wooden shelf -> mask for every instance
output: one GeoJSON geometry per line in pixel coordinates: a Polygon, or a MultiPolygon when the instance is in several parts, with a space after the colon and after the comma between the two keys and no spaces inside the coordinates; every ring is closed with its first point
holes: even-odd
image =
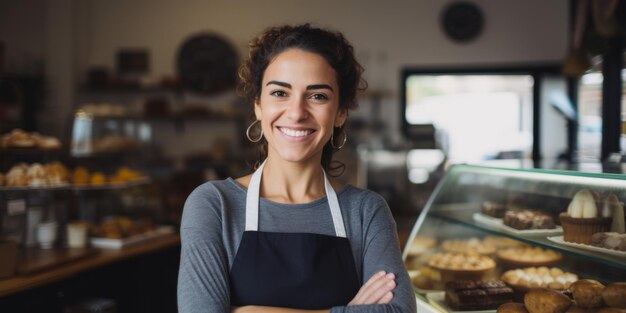
{"type": "Polygon", "coordinates": [[[112,263],[138,256],[152,253],[169,248],[178,246],[180,243],[180,238],[178,234],[174,234],[165,236],[140,244],[117,250],[98,249],[98,252],[87,257],[40,272],[30,275],[15,276],[4,279],[0,279],[0,297],[6,296],[37,287],[65,279],[86,271],[112,263]]]}

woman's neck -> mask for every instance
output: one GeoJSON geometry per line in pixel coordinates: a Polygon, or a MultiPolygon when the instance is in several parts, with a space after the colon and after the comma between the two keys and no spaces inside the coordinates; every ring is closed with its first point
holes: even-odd
{"type": "Polygon", "coordinates": [[[324,186],[324,178],[320,160],[313,160],[306,162],[289,162],[276,158],[268,157],[263,171],[260,194],[265,198],[276,202],[292,204],[295,203],[307,203],[313,201],[322,197],[326,194],[324,186]]]}

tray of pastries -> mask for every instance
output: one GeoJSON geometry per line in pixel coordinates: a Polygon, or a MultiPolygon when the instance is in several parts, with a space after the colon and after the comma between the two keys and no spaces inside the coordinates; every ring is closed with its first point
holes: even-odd
{"type": "Polygon", "coordinates": [[[53,188],[59,188],[69,186],[68,177],[68,171],[66,167],[58,161],[47,163],[33,163],[29,164],[25,163],[19,163],[13,166],[5,173],[0,172],[0,190],[11,190],[53,188]]]}
{"type": "Polygon", "coordinates": [[[565,241],[562,236],[553,236],[546,238],[549,240],[557,244],[575,248],[592,252],[597,252],[622,257],[626,257],[626,234],[622,234],[613,232],[605,232],[601,233],[596,233],[591,237],[596,239],[590,244],[585,244],[565,241]]]}
{"type": "Polygon", "coordinates": [[[427,263],[429,267],[438,271],[441,276],[441,283],[445,284],[450,281],[457,280],[479,280],[487,277],[495,269],[496,265],[494,259],[488,256],[472,253],[439,252],[431,256],[427,263]]]}
{"type": "Polygon", "coordinates": [[[506,267],[542,266],[546,266],[553,265],[561,261],[563,257],[561,253],[553,250],[549,250],[538,247],[529,247],[519,247],[502,249],[497,251],[496,256],[500,264],[506,267]]]}
{"type": "Polygon", "coordinates": [[[554,220],[550,216],[535,210],[508,210],[502,218],[493,217],[480,212],[474,213],[472,217],[475,222],[494,229],[517,235],[553,235],[562,233],[563,231],[562,227],[555,224],[554,220]]]}
{"type": "Polygon", "coordinates": [[[616,282],[605,285],[597,281],[589,279],[581,279],[572,283],[566,292],[559,291],[547,288],[534,288],[527,292],[523,298],[523,303],[505,303],[498,307],[496,313],[586,313],[590,312],[599,313],[623,313],[626,309],[626,282],[616,282]]]}
{"type": "Polygon", "coordinates": [[[150,240],[166,235],[171,234],[175,232],[174,227],[166,226],[156,225],[148,219],[143,219],[133,220],[127,217],[116,216],[110,217],[97,224],[90,226],[90,241],[91,245],[98,248],[113,249],[119,249],[150,240]]]}
{"type": "Polygon", "coordinates": [[[33,150],[57,150],[63,146],[57,137],[42,135],[36,132],[30,132],[17,128],[4,135],[0,136],[0,149],[9,150],[20,150],[24,149],[33,150]]]}

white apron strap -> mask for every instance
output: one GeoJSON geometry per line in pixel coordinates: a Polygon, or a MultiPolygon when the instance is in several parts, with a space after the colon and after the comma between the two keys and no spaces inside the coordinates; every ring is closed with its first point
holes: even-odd
{"type": "MultiPolygon", "coordinates": [[[[260,183],[263,169],[266,161],[264,161],[253,174],[249,183],[246,199],[246,210],[245,231],[258,231],[258,223],[260,191],[260,183]]],[[[346,237],[346,232],[337,196],[328,179],[324,171],[324,184],[328,202],[330,209],[336,236],[344,238],[346,237]]]]}

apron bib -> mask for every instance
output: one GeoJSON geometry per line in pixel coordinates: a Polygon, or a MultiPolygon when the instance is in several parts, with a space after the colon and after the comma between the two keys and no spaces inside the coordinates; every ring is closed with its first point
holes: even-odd
{"type": "Polygon", "coordinates": [[[305,233],[283,233],[258,231],[259,194],[260,184],[264,162],[253,174],[247,191],[246,208],[246,226],[230,272],[230,285],[231,305],[236,306],[255,305],[307,309],[326,309],[336,306],[343,306],[348,304],[356,294],[360,288],[350,244],[347,238],[337,197],[324,172],[325,189],[335,230],[336,236],[305,233]]]}

